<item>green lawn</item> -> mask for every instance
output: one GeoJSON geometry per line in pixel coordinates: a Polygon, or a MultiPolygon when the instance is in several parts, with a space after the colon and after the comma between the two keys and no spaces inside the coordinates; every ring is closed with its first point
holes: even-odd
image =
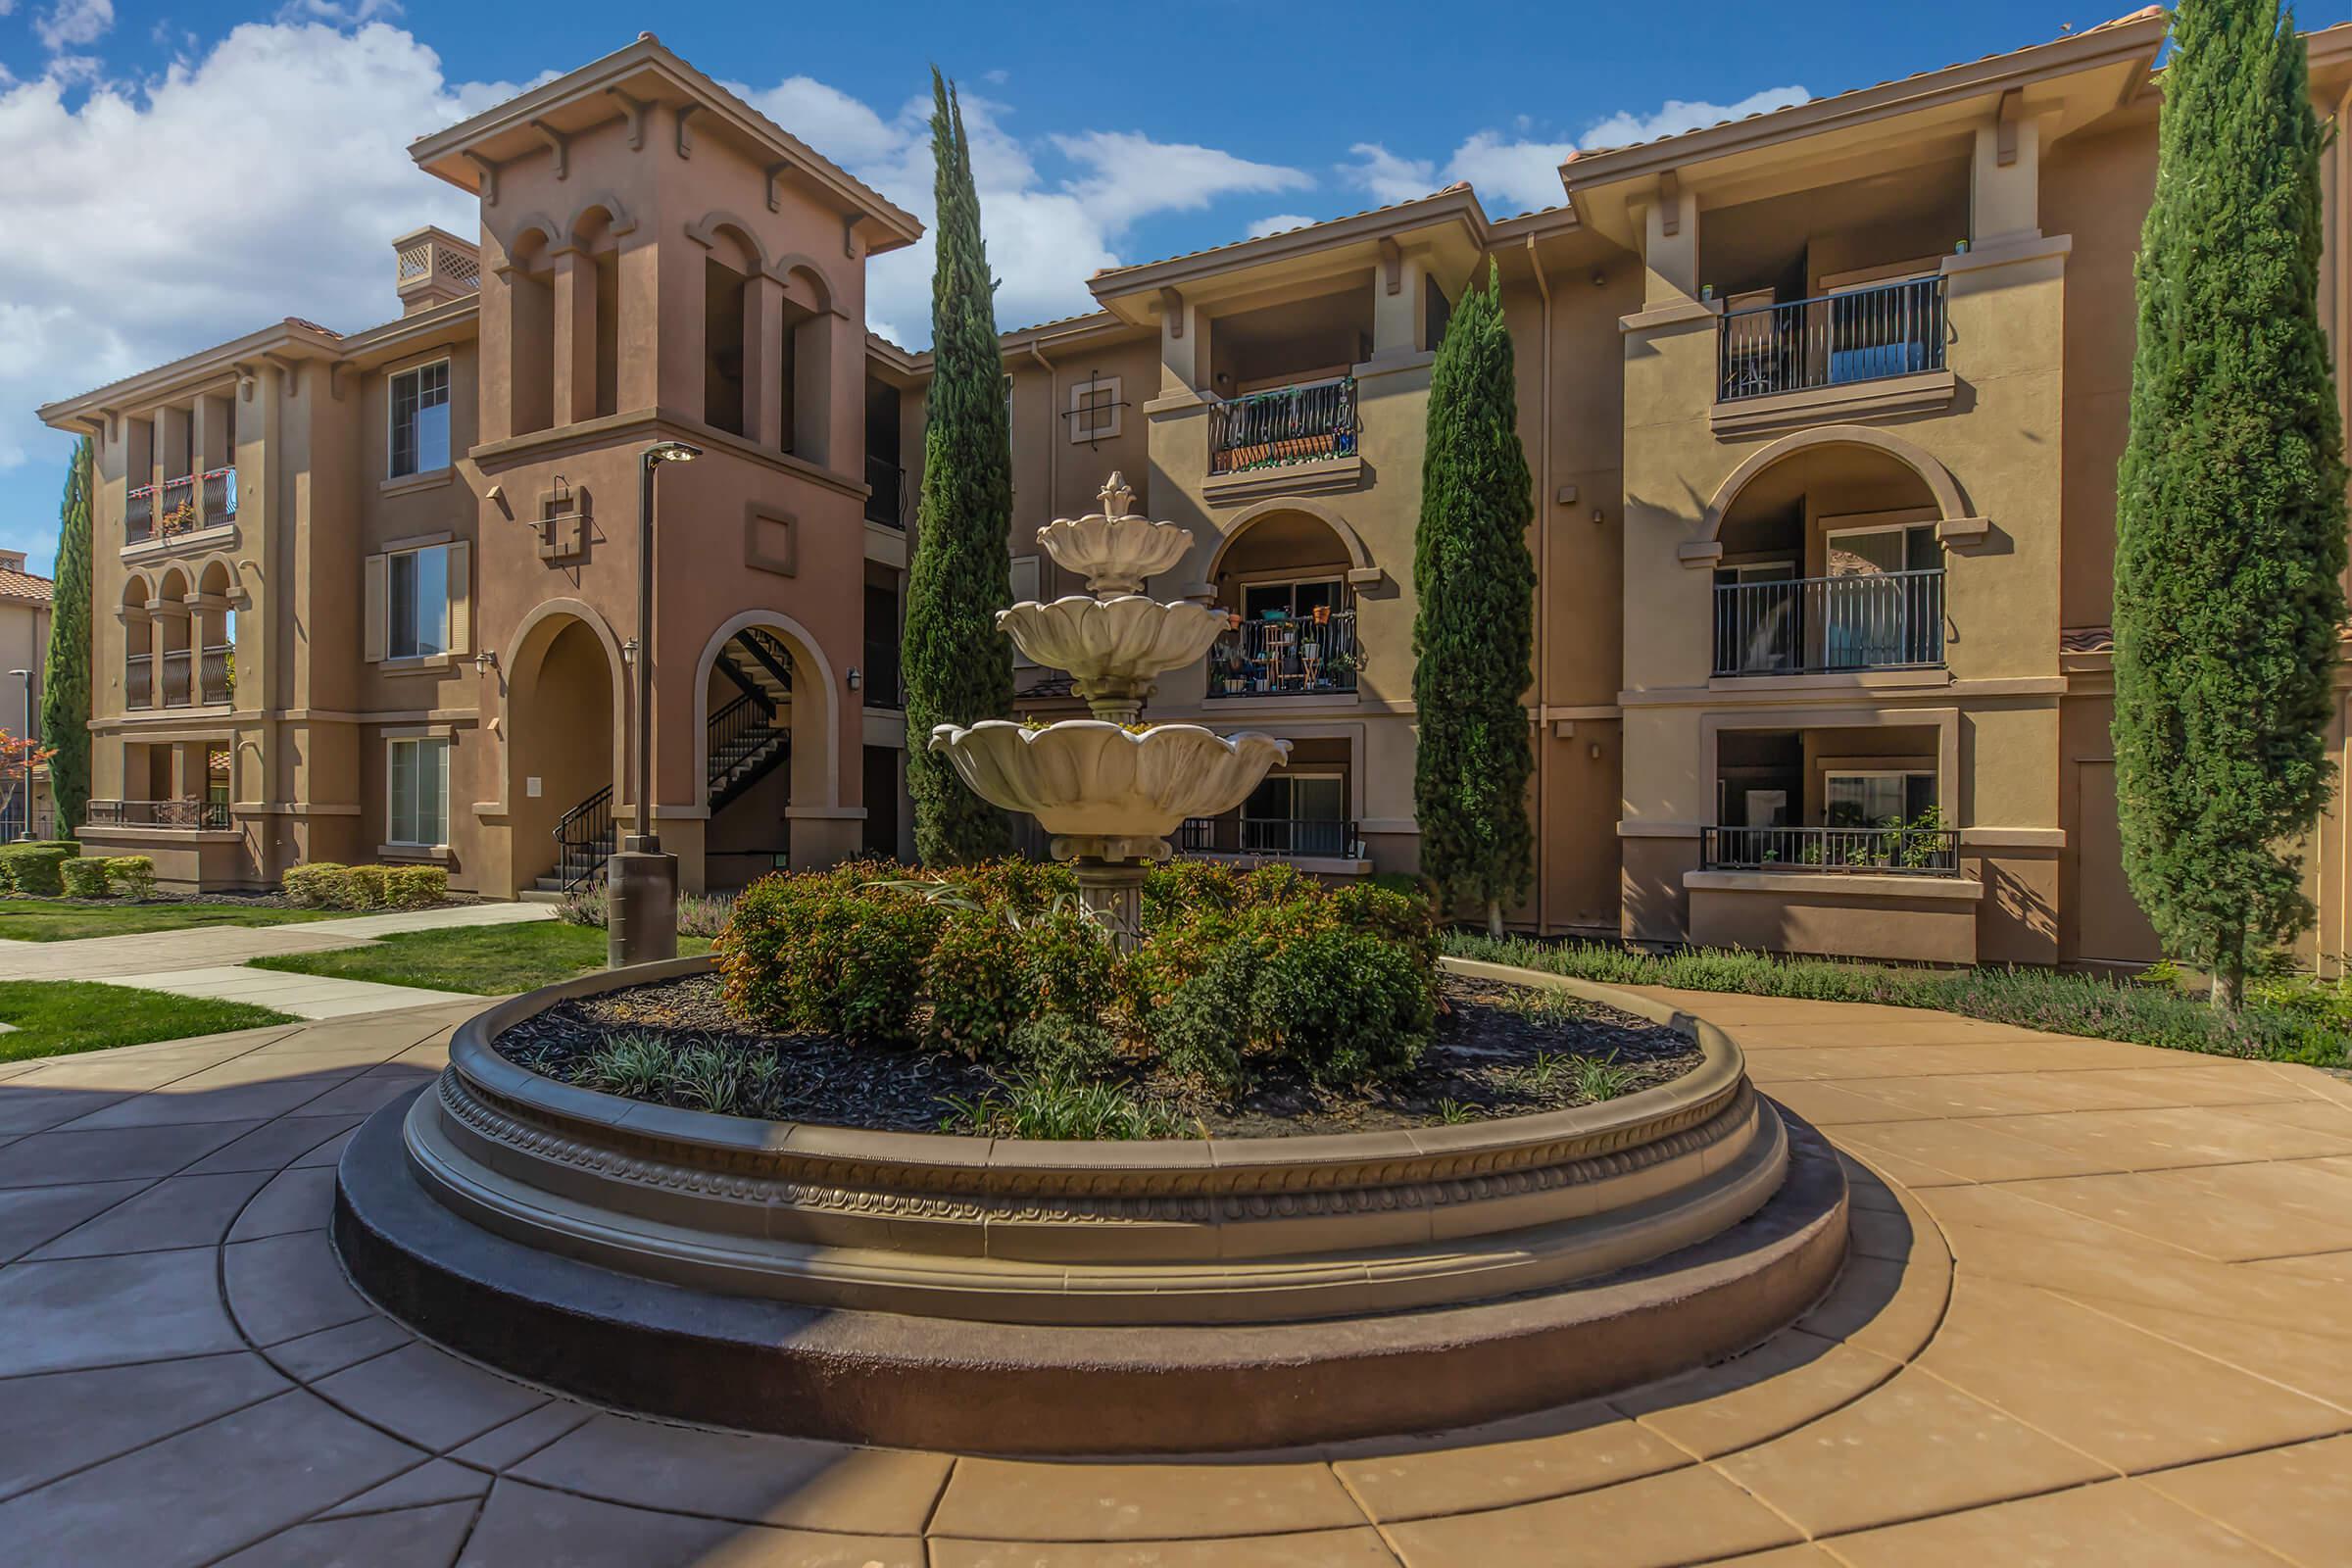
{"type": "MultiPolygon", "coordinates": [[[[526,991],[605,967],[608,935],[602,930],[549,920],[524,924],[396,933],[368,946],[336,951],[276,956],[251,960],[254,967],[488,996],[526,991]]],[[[682,955],[707,952],[709,941],[681,936],[678,949],[682,955]]]]}
{"type": "Polygon", "coordinates": [[[0,940],[46,942],[208,927],[255,927],[333,918],[351,911],[303,909],[220,903],[183,903],[82,905],[32,899],[0,899],[0,940]]]}
{"type": "Polygon", "coordinates": [[[0,1021],[16,1026],[14,1032],[0,1033],[0,1062],[297,1022],[295,1018],[252,1004],[191,998],[84,981],[0,981],[0,1021]]]}

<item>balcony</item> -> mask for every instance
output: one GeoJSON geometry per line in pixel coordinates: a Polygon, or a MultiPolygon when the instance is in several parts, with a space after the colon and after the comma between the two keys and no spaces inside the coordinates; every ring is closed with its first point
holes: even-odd
{"type": "Polygon", "coordinates": [[[194,699],[191,686],[192,664],[192,651],[182,649],[164,653],[162,706],[166,709],[191,707],[194,699]]]}
{"type": "Polygon", "coordinates": [[[1715,583],[1713,593],[1713,675],[1720,677],[1939,667],[1943,662],[1944,568],[1859,572],[1818,578],[1715,583]]]}
{"type": "Polygon", "coordinates": [[[237,514],[237,472],[233,466],[186,475],[127,492],[124,520],[124,542],[126,546],[172,538],[234,521],[237,514]]]}
{"type": "Polygon", "coordinates": [[[1724,404],[1945,369],[1945,280],[1938,275],[1836,292],[1819,298],[1728,311],[1719,319],[1717,402],[1724,404]]]}
{"type": "Polygon", "coordinates": [[[126,655],[125,665],[125,707],[129,709],[147,709],[155,706],[152,661],[151,654],[126,655]]]}
{"type": "Polygon", "coordinates": [[[885,526],[903,529],[906,526],[904,467],[869,455],[865,460],[865,479],[870,491],[864,503],[864,515],[867,520],[885,526]]]}
{"type": "Polygon", "coordinates": [[[1326,818],[1277,819],[1232,816],[1189,818],[1180,826],[1176,849],[1191,855],[1232,855],[1254,858],[1364,859],[1364,848],[1355,822],[1326,818]]]}
{"type": "Polygon", "coordinates": [[[1709,871],[1744,871],[1956,877],[1960,874],[1958,830],[1890,824],[1879,827],[1703,827],[1701,831],[1701,867],[1709,871]]]}
{"type": "Polygon", "coordinates": [[[141,827],[182,831],[227,831],[231,826],[230,808],[226,802],[188,799],[150,801],[95,800],[88,801],[86,822],[90,827],[141,827]]]}
{"type": "Polygon", "coordinates": [[[1356,382],[1352,376],[1340,376],[1241,395],[1212,404],[1209,411],[1209,474],[1213,477],[1355,455],[1357,434],[1356,382]]]}
{"type": "Polygon", "coordinates": [[[225,644],[209,645],[202,650],[199,670],[198,702],[210,705],[228,704],[233,700],[234,684],[234,667],[233,647],[225,644]]]}
{"type": "Polygon", "coordinates": [[[1294,618],[1286,615],[1247,621],[1236,615],[1208,654],[1208,693],[1209,698],[1254,696],[1324,696],[1355,692],[1360,662],[1353,610],[1342,610],[1294,618]]]}

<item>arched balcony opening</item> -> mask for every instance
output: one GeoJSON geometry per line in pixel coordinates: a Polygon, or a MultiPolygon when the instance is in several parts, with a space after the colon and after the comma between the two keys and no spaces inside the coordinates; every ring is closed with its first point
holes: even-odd
{"type": "Polygon", "coordinates": [[[519,236],[510,250],[508,266],[501,270],[501,283],[509,292],[509,388],[512,433],[518,435],[549,429],[555,421],[555,359],[556,319],[555,281],[549,234],[535,226],[519,236]]]}
{"type": "Polygon", "coordinates": [[[732,224],[712,228],[704,265],[704,419],[709,425],[731,434],[746,435],[750,401],[747,395],[747,370],[758,346],[747,341],[747,321],[750,318],[751,289],[761,269],[758,247],[732,224]]]}
{"type": "Polygon", "coordinates": [[[1356,692],[1361,662],[1352,581],[1359,564],[1338,527],[1307,510],[1271,507],[1249,516],[1212,563],[1209,579],[1229,616],[1229,628],[1209,654],[1208,697],[1334,698],[1356,692]]]}

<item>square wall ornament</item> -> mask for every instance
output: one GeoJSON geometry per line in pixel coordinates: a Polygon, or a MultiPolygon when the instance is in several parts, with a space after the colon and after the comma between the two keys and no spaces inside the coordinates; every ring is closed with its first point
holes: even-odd
{"type": "Polygon", "coordinates": [[[748,567],[789,577],[797,574],[797,519],[794,514],[756,503],[747,504],[744,539],[745,564],[748,567]]]}
{"type": "Polygon", "coordinates": [[[540,536],[537,552],[542,560],[554,563],[574,562],[586,554],[588,516],[590,509],[588,492],[559,483],[556,489],[540,492],[536,526],[540,536]]]}

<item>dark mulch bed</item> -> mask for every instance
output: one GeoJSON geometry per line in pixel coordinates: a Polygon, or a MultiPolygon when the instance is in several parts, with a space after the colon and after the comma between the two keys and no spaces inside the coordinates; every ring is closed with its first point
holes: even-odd
{"type": "MultiPolygon", "coordinates": [[[[1292,1136],[1397,1129],[1558,1110],[1589,1102],[1571,1059],[1594,1058],[1619,1068],[1613,1098],[1674,1080],[1698,1066],[1698,1046],[1673,1030],[1610,1007],[1552,993],[1446,974],[1437,1034],[1415,1070],[1393,1082],[1341,1089],[1320,1088],[1281,1071],[1264,1071],[1250,1092],[1232,1102],[1198,1084],[1146,1073],[1134,1092],[1170,1102],[1213,1137],[1292,1136]]],[[[517,1065],[567,1082],[601,1042],[614,1035],[649,1032],[730,1050],[777,1054],[787,1087],[774,1112],[787,1119],[880,1130],[933,1132],[954,1110],[951,1100],[974,1100],[993,1086],[989,1071],[951,1054],[856,1047],[821,1033],[772,1035],[746,1028],[726,1010],[717,976],[702,975],[567,1001],[499,1035],[495,1047],[517,1065]]]]}

